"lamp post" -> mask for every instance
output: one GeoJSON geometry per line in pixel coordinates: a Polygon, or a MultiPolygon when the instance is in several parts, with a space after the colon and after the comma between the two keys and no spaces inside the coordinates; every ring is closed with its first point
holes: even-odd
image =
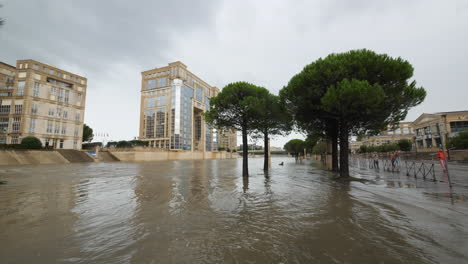
{"type": "MultiPolygon", "coordinates": [[[[441,131],[439,123],[436,124],[439,126],[439,130],[442,135],[440,135],[441,137],[442,147],[444,160],[445,158],[445,153],[449,153],[447,151],[446,145],[447,135],[446,115],[442,115],[443,121],[443,125],[442,123],[443,128],[443,132],[441,131]]],[[[449,184],[449,187],[452,188],[452,185],[449,171],[448,164],[448,158],[450,157],[447,157],[447,158],[445,161],[446,172],[449,184]]]]}

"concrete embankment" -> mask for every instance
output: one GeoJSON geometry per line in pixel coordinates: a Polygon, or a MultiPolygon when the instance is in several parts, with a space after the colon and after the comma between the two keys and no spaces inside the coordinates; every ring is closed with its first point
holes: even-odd
{"type": "Polygon", "coordinates": [[[235,153],[230,153],[222,151],[216,152],[211,152],[171,151],[127,151],[115,150],[113,151],[109,151],[114,157],[121,161],[134,162],[162,161],[165,160],[192,160],[215,159],[222,159],[235,158],[239,156],[235,153]]]}
{"type": "Polygon", "coordinates": [[[0,150],[0,165],[26,165],[49,164],[60,164],[82,162],[93,162],[94,160],[85,153],[77,150],[0,150]]]}

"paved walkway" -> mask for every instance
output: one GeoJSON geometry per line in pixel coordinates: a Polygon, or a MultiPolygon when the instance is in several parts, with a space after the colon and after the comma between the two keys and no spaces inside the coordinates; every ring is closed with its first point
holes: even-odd
{"type": "Polygon", "coordinates": [[[468,165],[455,162],[449,162],[448,166],[450,177],[452,184],[452,188],[449,187],[448,180],[448,175],[444,173],[438,160],[402,160],[399,165],[392,168],[390,160],[379,160],[379,168],[374,168],[373,160],[360,158],[350,158],[350,170],[353,175],[362,178],[368,179],[376,182],[380,184],[385,184],[389,187],[422,188],[424,192],[430,193],[433,195],[450,195],[459,200],[464,200],[468,201],[468,165]]]}

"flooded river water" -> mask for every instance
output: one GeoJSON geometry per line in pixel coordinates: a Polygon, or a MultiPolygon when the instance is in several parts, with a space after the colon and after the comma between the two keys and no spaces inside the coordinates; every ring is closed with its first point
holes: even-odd
{"type": "Polygon", "coordinates": [[[171,161],[148,163],[94,163],[80,164],[0,167],[0,180],[6,180],[8,184],[0,185],[0,263],[468,263],[468,201],[463,199],[465,190],[461,187],[454,199],[446,195],[448,186],[442,183],[415,184],[399,178],[382,179],[366,184],[355,182],[347,184],[331,180],[330,174],[320,168],[318,164],[306,162],[299,164],[288,158],[274,158],[272,171],[266,178],[261,168],[263,159],[251,159],[249,182],[241,178],[241,160],[171,161]],[[276,165],[283,160],[284,166],[276,165]]]}

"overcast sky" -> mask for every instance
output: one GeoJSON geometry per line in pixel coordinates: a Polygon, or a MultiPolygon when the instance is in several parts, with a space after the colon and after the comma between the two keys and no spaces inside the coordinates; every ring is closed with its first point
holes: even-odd
{"type": "MultiPolygon", "coordinates": [[[[16,59],[34,59],[86,77],[88,81],[85,120],[96,132],[108,132],[114,140],[138,137],[141,78],[142,71],[166,65],[170,62],[180,60],[194,73],[210,84],[221,88],[233,81],[247,81],[266,87],[275,94],[297,73],[307,64],[330,53],[365,48],[408,60],[415,68],[415,80],[427,90],[427,97],[424,103],[408,112],[407,120],[412,121],[424,112],[468,110],[468,0],[384,0],[378,1],[352,0],[294,1],[290,0],[246,1],[239,0],[233,1],[210,0],[202,1],[147,0],[143,1],[51,0],[1,0],[0,17],[5,18],[7,23],[0,29],[0,61],[15,65],[16,59]]],[[[287,137],[273,138],[272,146],[283,146],[286,141],[301,135],[293,134],[287,137]]]]}

